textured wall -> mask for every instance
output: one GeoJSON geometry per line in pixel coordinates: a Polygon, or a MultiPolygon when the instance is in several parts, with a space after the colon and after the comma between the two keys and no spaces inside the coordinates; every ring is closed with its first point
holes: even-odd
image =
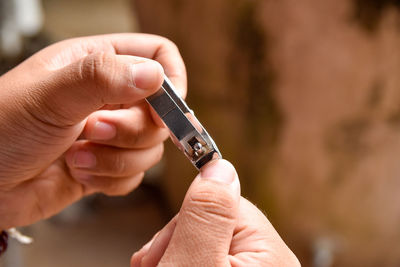
{"type": "MultiPolygon", "coordinates": [[[[306,266],[311,264],[313,254],[317,253],[317,261],[329,263],[329,257],[323,257],[325,251],[333,253],[335,266],[400,266],[400,234],[398,227],[400,220],[400,118],[400,23],[398,11],[399,1],[325,0],[294,1],[290,0],[220,0],[167,0],[136,0],[136,8],[143,31],[167,36],[178,44],[188,67],[189,83],[189,103],[214,137],[224,156],[236,165],[243,184],[244,195],[254,201],[264,210],[306,266]]],[[[177,207],[194,172],[191,167],[174,149],[169,149],[167,159],[168,165],[165,183],[173,202],[177,207]]]]}

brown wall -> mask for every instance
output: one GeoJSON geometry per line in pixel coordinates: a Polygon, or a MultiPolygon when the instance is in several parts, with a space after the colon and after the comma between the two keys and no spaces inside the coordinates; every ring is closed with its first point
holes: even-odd
{"type": "MultiPolygon", "coordinates": [[[[295,1],[291,0],[201,0],[136,0],[136,10],[143,31],[167,36],[178,44],[187,64],[189,81],[189,104],[214,138],[226,158],[234,163],[240,175],[244,194],[264,210],[290,246],[300,257],[305,266],[310,265],[313,251],[333,248],[335,266],[398,266],[400,262],[400,163],[400,22],[396,1],[326,0],[295,1]]],[[[177,207],[195,171],[172,146],[167,151],[166,189],[170,192],[171,203],[177,207]]]]}

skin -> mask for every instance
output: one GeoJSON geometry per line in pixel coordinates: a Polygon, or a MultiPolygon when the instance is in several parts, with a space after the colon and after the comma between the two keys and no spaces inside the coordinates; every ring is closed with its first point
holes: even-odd
{"type": "Polygon", "coordinates": [[[141,34],[118,34],[72,39],[58,43],[42,50],[0,78],[0,164],[0,229],[27,225],[55,214],[70,204],[89,194],[100,192],[110,195],[125,195],[138,186],[142,179],[144,171],[160,160],[163,150],[163,142],[168,136],[167,130],[154,121],[148,106],[144,99],[159,89],[162,82],[164,70],[184,96],[186,89],[186,76],[184,64],[176,46],[168,40],[157,36],[141,34]]]}
{"type": "MultiPolygon", "coordinates": [[[[186,73],[183,61],[176,46],[166,38],[142,34],[115,34],[67,40],[53,45],[39,52],[0,78],[0,230],[30,224],[53,215],[72,203],[89,194],[100,192],[109,195],[125,195],[140,185],[144,171],[160,160],[163,150],[163,142],[168,136],[168,131],[143,99],[160,89],[165,72],[184,97],[186,93],[186,73]]],[[[179,214],[145,246],[132,257],[131,266],[241,266],[298,266],[298,261],[263,214],[252,204],[240,196],[240,185],[236,172],[231,164],[219,159],[206,165],[190,187],[179,214]]]]}
{"type": "Polygon", "coordinates": [[[139,251],[134,254],[131,259],[131,267],[174,266],[301,266],[296,257],[287,246],[262,212],[251,203],[240,196],[240,186],[237,174],[233,166],[225,160],[216,160],[203,167],[200,173],[193,182],[186,195],[179,213],[139,251]]]}

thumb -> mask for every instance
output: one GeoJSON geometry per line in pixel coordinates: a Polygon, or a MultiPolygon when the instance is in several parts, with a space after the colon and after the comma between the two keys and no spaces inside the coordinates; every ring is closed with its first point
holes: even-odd
{"type": "Polygon", "coordinates": [[[215,266],[226,265],[229,263],[228,258],[229,251],[234,229],[237,221],[240,193],[240,186],[237,174],[233,166],[228,162],[224,160],[216,160],[203,167],[200,174],[196,178],[189,189],[186,195],[177,219],[176,227],[168,246],[159,264],[172,264],[180,266],[215,266]]]}
{"type": "Polygon", "coordinates": [[[152,60],[130,56],[101,53],[89,55],[63,68],[51,72],[47,80],[46,78],[45,86],[41,86],[35,100],[34,107],[41,109],[39,114],[45,114],[50,123],[61,124],[61,126],[76,124],[93,112],[106,104],[118,104],[133,103],[150,95],[160,88],[163,81],[163,70],[161,66],[158,62],[152,60]]]}

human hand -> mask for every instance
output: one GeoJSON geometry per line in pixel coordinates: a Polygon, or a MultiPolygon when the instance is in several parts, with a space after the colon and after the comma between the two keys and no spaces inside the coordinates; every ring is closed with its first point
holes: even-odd
{"type": "Polygon", "coordinates": [[[300,266],[296,257],[285,244],[268,220],[254,205],[240,196],[240,187],[237,175],[233,167],[228,161],[218,160],[210,163],[202,168],[201,172],[193,182],[186,195],[180,211],[154,238],[139,251],[132,256],[131,267],[172,266],[300,266]]]}
{"type": "Polygon", "coordinates": [[[26,225],[55,214],[66,206],[86,195],[96,192],[102,192],[109,195],[119,195],[128,193],[140,183],[144,172],[160,159],[163,151],[163,142],[168,136],[167,130],[160,127],[144,99],[159,89],[163,80],[163,70],[159,63],[163,66],[166,74],[184,96],[186,91],[186,79],[185,68],[178,50],[173,43],[162,37],[142,34],[116,34],[66,40],[51,46],[39,52],[0,78],[0,230],[12,227],[26,225]]]}

